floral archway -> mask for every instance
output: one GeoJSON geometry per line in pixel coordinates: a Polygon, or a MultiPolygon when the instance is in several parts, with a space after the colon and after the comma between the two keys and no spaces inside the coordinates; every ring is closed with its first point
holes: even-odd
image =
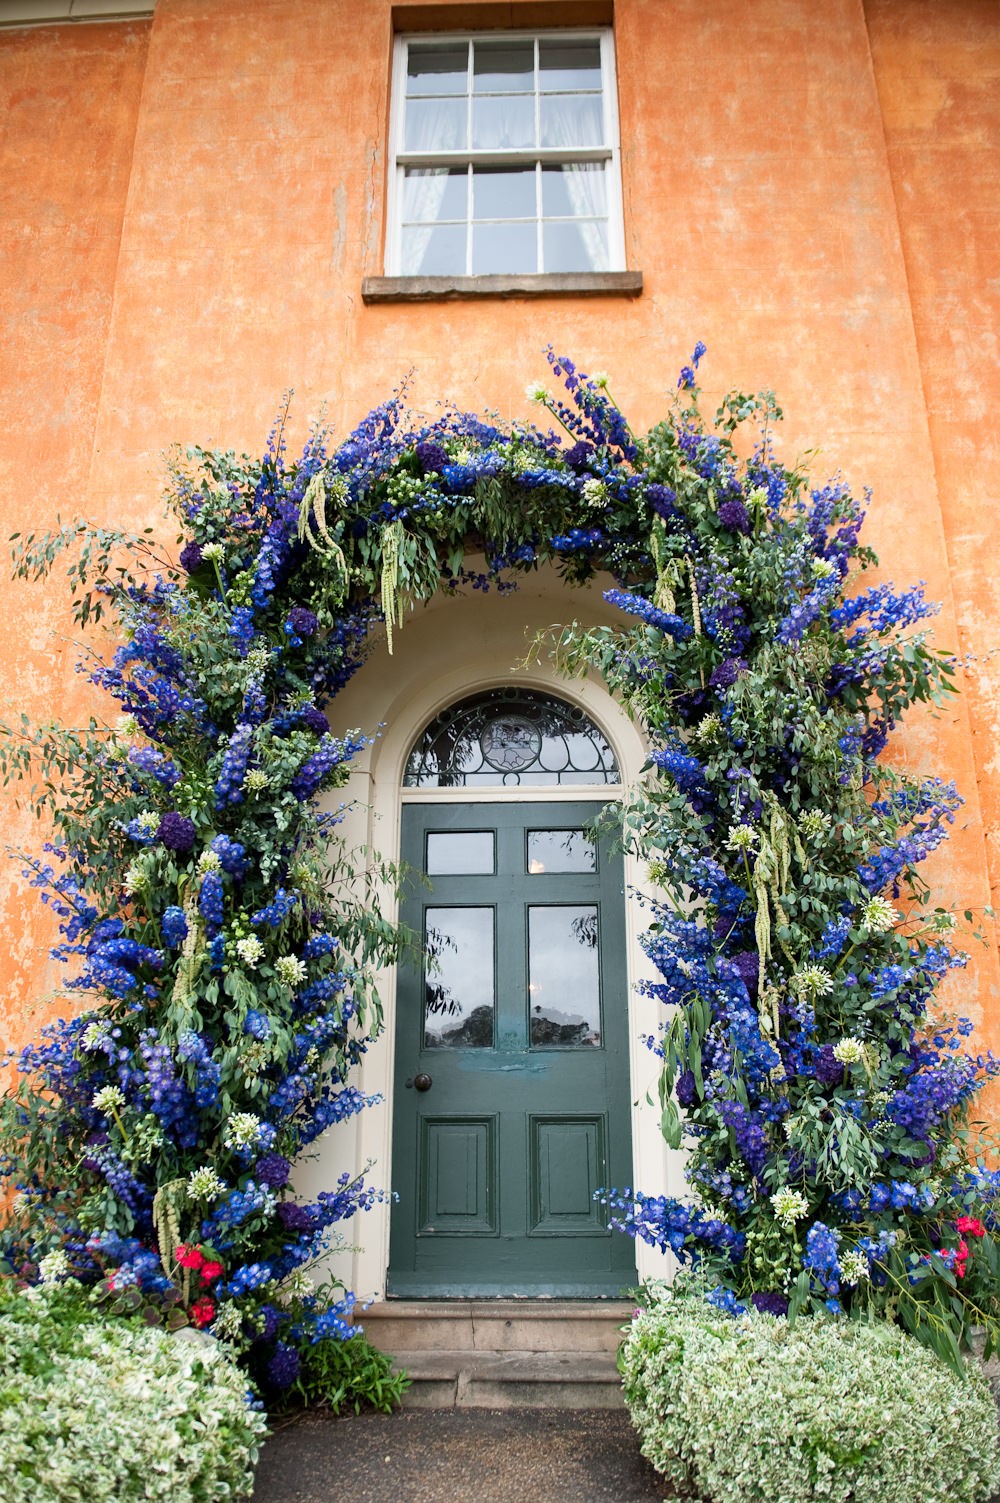
{"type": "Polygon", "coordinates": [[[292,460],[280,421],[261,460],[192,448],[171,467],[170,503],[184,531],[176,562],[152,540],[78,526],[20,542],[18,573],[41,578],[65,556],[79,623],[111,613],[120,639],[109,662],[86,661],[93,683],[120,703],[123,719],[79,728],[8,728],[5,769],[35,777],[33,795],[55,824],[52,842],[24,868],[59,918],[68,992],[87,1003],[17,1058],[21,1081],[4,1102],[5,1171],[19,1189],[4,1241],[6,1267],[34,1280],[73,1271],[114,1305],[204,1327],[233,1344],[277,1387],[293,1379],[302,1342],[347,1332],[352,1296],[317,1295],[303,1272],[339,1225],[380,1197],[360,1173],[304,1204],[288,1190],[292,1162],[320,1133],[369,1104],[349,1076],[381,1024],[370,973],[396,956],[400,937],[365,899],[364,884],[394,879],[386,862],[358,871],[317,795],[342,787],[365,734],[337,723],[337,697],[383,629],[390,650],[412,607],[442,591],[515,590],[518,576],[550,560],[572,584],[609,572],[622,626],[557,632],[545,646],[566,673],[598,671],[651,740],[650,771],[619,812],[621,837],[658,885],[643,944],[661,977],[648,988],[668,1009],[650,1048],[662,1057],[661,1117],[668,1142],[691,1142],[686,1201],[607,1191],[618,1226],[703,1267],[721,1306],[887,1313],[952,1357],[970,1325],[994,1319],[985,1288],[996,1271],[994,1175],[969,1166],[962,1135],[969,1100],[997,1064],[965,1048],[969,1026],[933,1006],[937,984],[966,957],[951,944],[956,917],[932,904],[918,867],[943,838],[960,800],[951,786],[894,771],[880,756],[906,707],[951,693],[952,662],[924,640],[922,592],[858,581],[875,560],[859,538],[864,509],[840,480],[818,487],[775,455],[775,399],[730,393],[711,424],[698,411],[698,345],[667,419],[636,437],[606,387],[549,352],[564,395],[532,389],[548,427],[498,424],[455,411],[414,427],[397,392],[336,448],[318,431],[292,460]]]}

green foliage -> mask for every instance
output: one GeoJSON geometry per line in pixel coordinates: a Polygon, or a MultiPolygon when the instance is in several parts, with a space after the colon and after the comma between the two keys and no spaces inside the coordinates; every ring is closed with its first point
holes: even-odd
{"type": "Polygon", "coordinates": [[[263,1414],[248,1405],[246,1377],[209,1338],[172,1337],[130,1321],[110,1322],[96,1314],[78,1285],[67,1283],[19,1292],[9,1280],[0,1280],[0,1475],[5,1503],[124,1503],[210,1503],[247,1493],[266,1424],[263,1414]]]}
{"type": "Polygon", "coordinates": [[[882,1321],[863,1323],[804,1317],[794,1324],[767,1315],[749,1314],[734,1320],[695,1294],[664,1297],[636,1315],[619,1355],[626,1401],[646,1456],[680,1497],[696,1497],[711,1503],[923,1503],[984,1503],[1000,1485],[1000,1457],[995,1408],[988,1384],[974,1365],[960,1381],[940,1360],[899,1329],[882,1321]]]}
{"type": "Polygon", "coordinates": [[[361,1330],[345,1340],[323,1338],[301,1349],[299,1372],[291,1387],[284,1391],[272,1412],[284,1413],[305,1407],[321,1407],[337,1414],[350,1410],[357,1414],[367,1407],[386,1414],[400,1404],[411,1380],[403,1373],[394,1370],[392,1358],[371,1345],[361,1330]]]}

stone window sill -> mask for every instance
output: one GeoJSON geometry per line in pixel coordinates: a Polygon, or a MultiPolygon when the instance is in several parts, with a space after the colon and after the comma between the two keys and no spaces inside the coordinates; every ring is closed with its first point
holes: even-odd
{"type": "Polygon", "coordinates": [[[362,299],[367,304],[390,302],[467,300],[488,297],[511,298],[533,298],[579,296],[638,296],[642,290],[642,273],[637,271],[569,273],[509,275],[368,277],[362,280],[362,299]]]}

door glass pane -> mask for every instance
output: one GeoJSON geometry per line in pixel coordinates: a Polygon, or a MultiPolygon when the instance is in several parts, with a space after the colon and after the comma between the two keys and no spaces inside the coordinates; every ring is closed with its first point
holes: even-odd
{"type": "Polygon", "coordinates": [[[467,216],[467,173],[465,169],[423,168],[409,168],[405,170],[402,219],[406,222],[464,221],[467,216]]]}
{"type": "Polygon", "coordinates": [[[532,875],[562,873],[593,872],[597,870],[597,855],[595,847],[582,830],[528,830],[527,835],[527,872],[532,875]]]}
{"type": "Polygon", "coordinates": [[[495,990],[494,981],[494,910],[490,907],[434,907],[426,909],[424,942],[426,956],[425,979],[424,1048],[441,1048],[493,1047],[495,990]]]}
{"type": "Polygon", "coordinates": [[[465,98],[431,98],[427,99],[409,99],[406,104],[404,143],[406,151],[439,151],[460,149],[466,147],[467,125],[467,106],[465,98]]]}
{"type": "Polygon", "coordinates": [[[530,1041],[533,1046],[600,1046],[600,1009],[598,911],[596,905],[532,906],[528,908],[530,1041]]]}
{"type": "Polygon", "coordinates": [[[501,220],[534,218],[536,211],[536,176],[534,167],[523,169],[481,169],[473,172],[473,217],[478,220],[491,219],[501,220]]]}
{"type": "Polygon", "coordinates": [[[410,43],[408,47],[407,84],[407,95],[411,97],[421,95],[458,95],[467,93],[468,71],[468,45],[462,43],[410,43]]]}
{"type": "Polygon", "coordinates": [[[498,92],[505,93],[532,93],[534,88],[534,43],[529,40],[516,42],[477,41],[474,46],[473,85],[474,93],[498,92]]]}
{"type": "Polygon", "coordinates": [[[544,263],[546,269],[556,268],[565,272],[601,271],[608,268],[606,221],[585,221],[575,222],[561,221],[545,224],[543,229],[544,263]]]}
{"type": "Polygon", "coordinates": [[[494,857],[494,831],[431,832],[427,834],[426,874],[433,875],[493,874],[495,868],[494,857]]]}
{"type": "Polygon", "coordinates": [[[602,101],[600,95],[543,95],[540,100],[540,145],[544,147],[579,147],[603,145],[603,114],[602,101]]]}
{"type": "Polygon", "coordinates": [[[462,275],[465,271],[466,227],[462,224],[441,226],[403,226],[401,240],[401,275],[462,275]]]}
{"type": "Polygon", "coordinates": [[[487,224],[473,226],[472,275],[532,273],[537,270],[536,228],[534,222],[519,224],[487,224]]]}
{"type": "Polygon", "coordinates": [[[564,39],[541,39],[539,43],[540,90],[545,91],[578,91],[588,89],[600,89],[602,85],[600,44],[597,39],[580,40],[564,39]]]}

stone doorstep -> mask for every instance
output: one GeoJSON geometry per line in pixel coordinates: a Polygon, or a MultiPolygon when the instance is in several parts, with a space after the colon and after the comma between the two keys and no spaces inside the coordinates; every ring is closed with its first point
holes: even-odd
{"type": "Polygon", "coordinates": [[[621,1339],[621,1329],[631,1317],[632,1305],[622,1302],[475,1300],[429,1301],[383,1301],[358,1316],[373,1344],[390,1354],[443,1352],[522,1353],[545,1355],[561,1353],[602,1353],[614,1357],[621,1339]]]}
{"type": "Polygon", "coordinates": [[[622,1388],[614,1357],[610,1353],[564,1351],[552,1354],[514,1352],[439,1351],[397,1353],[394,1365],[407,1372],[412,1381],[402,1403],[408,1408],[510,1408],[611,1409],[623,1406],[622,1388]]]}

